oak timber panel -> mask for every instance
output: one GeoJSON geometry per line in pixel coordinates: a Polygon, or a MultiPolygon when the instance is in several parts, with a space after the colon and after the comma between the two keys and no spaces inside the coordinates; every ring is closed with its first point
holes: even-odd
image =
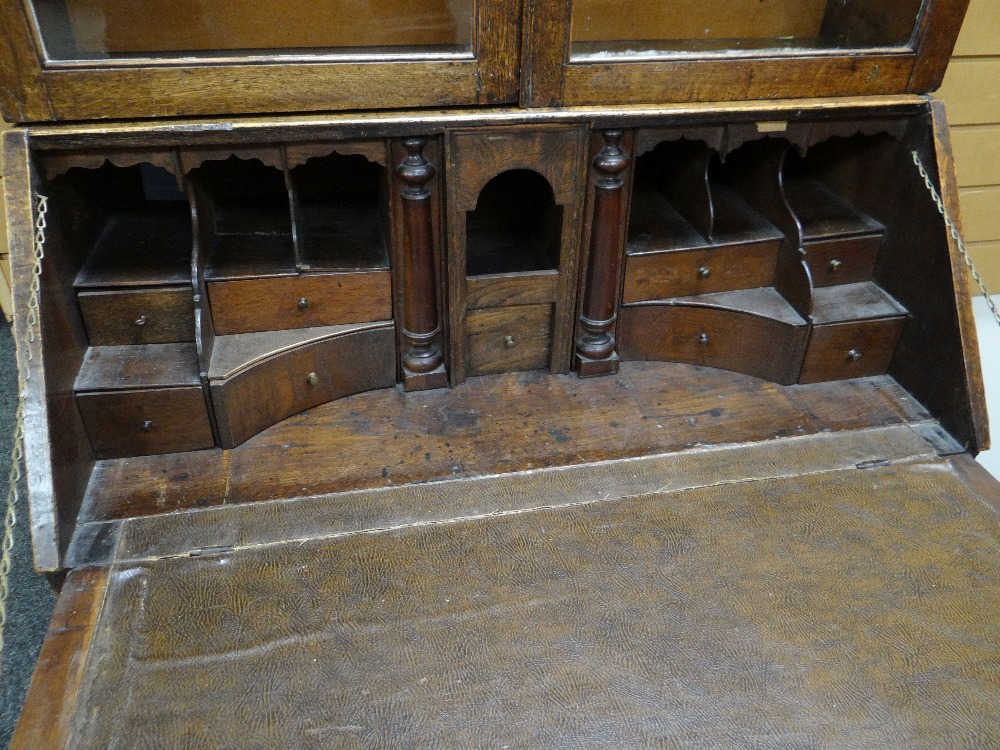
{"type": "MultiPolygon", "coordinates": [[[[31,407],[25,410],[25,457],[31,511],[34,560],[38,571],[55,571],[61,568],[61,557],[75,527],[79,508],[95,461],[73,394],[73,383],[87,350],[86,336],[72,286],[83,259],[74,256],[55,217],[51,211],[42,271],[45,287],[52,292],[41,294],[40,317],[30,330],[28,315],[19,313],[14,316],[14,340],[31,343],[17,347],[18,365],[29,374],[26,397],[31,407]]],[[[27,311],[33,270],[36,211],[34,196],[42,192],[41,179],[33,169],[25,132],[17,129],[2,133],[3,168],[14,282],[15,311],[27,311]]]]}
{"type": "Polygon", "coordinates": [[[10,750],[34,750],[62,748],[68,744],[75,704],[82,689],[85,669],[94,633],[102,608],[108,580],[108,569],[93,567],[73,570],[65,580],[43,643],[10,750]]]}
{"type": "Polygon", "coordinates": [[[558,271],[543,271],[531,273],[482,275],[467,278],[467,305],[469,310],[510,305],[524,305],[556,302],[558,287],[558,271]]]}
{"type": "Polygon", "coordinates": [[[930,416],[889,377],[787,387],[732,372],[672,363],[625,362],[617,377],[587,379],[536,371],[475,378],[455,388],[406,394],[397,389],[374,391],[327,403],[280,423],[232,451],[208,451],[98,463],[87,498],[88,520],[98,520],[159,513],[201,506],[253,502],[419,482],[578,464],[681,450],[690,445],[766,441],[775,437],[900,424],[930,416]]]}
{"type": "MultiPolygon", "coordinates": [[[[456,130],[449,133],[447,143],[447,202],[450,219],[448,223],[448,266],[450,373],[453,383],[462,383],[467,373],[466,314],[469,308],[467,289],[467,214],[475,210],[484,188],[498,176],[525,170],[543,178],[560,212],[556,291],[549,365],[553,371],[569,370],[579,268],[579,230],[583,202],[582,173],[586,131],[581,127],[537,126],[532,128],[456,130]]],[[[474,290],[474,303],[482,291],[474,290]]]]}
{"type": "MultiPolygon", "coordinates": [[[[9,321],[13,313],[13,303],[11,291],[11,274],[7,233],[6,207],[2,180],[3,170],[0,163],[0,266],[2,266],[2,277],[0,277],[0,309],[9,321]]],[[[0,118],[0,134],[11,126],[0,118]]],[[[2,159],[2,152],[0,152],[0,159],[2,159]]]]}

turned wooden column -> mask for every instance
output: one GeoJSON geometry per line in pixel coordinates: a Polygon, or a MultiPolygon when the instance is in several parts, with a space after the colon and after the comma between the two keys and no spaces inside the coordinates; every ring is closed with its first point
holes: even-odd
{"type": "Polygon", "coordinates": [[[402,141],[407,154],[396,170],[397,177],[404,185],[401,191],[405,249],[403,256],[403,302],[404,318],[402,330],[405,350],[402,355],[403,382],[406,390],[411,391],[443,387],[447,385],[447,374],[439,341],[441,330],[438,310],[436,270],[430,182],[435,174],[435,169],[424,156],[425,138],[412,138],[402,141]]]}
{"type": "Polygon", "coordinates": [[[594,183],[595,191],[587,273],[576,346],[576,368],[582,378],[617,373],[619,364],[614,335],[620,270],[623,251],[621,244],[621,224],[623,216],[624,184],[622,173],[628,165],[628,157],[620,145],[625,133],[620,130],[609,130],[602,133],[604,146],[592,163],[598,175],[594,183]]]}

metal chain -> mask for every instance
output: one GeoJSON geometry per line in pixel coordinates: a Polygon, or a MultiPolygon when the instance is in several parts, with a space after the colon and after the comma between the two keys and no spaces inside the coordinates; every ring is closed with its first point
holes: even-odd
{"type": "Polygon", "coordinates": [[[930,176],[916,151],[911,151],[912,158],[939,212],[943,218],[945,224],[973,278],[986,302],[996,322],[1000,326],[1000,313],[972,260],[966,248],[965,244],[940,195],[934,186],[930,176]]]}
{"type": "Polygon", "coordinates": [[[35,337],[34,331],[39,319],[40,280],[45,241],[46,215],[48,210],[47,197],[40,194],[37,198],[37,215],[33,245],[33,265],[25,323],[26,339],[21,363],[18,367],[18,400],[15,416],[15,423],[2,538],[0,545],[0,663],[2,663],[4,643],[4,630],[7,618],[7,602],[10,591],[9,585],[17,507],[19,503],[19,486],[23,456],[24,430],[24,408],[30,374],[31,346],[35,337]]]}

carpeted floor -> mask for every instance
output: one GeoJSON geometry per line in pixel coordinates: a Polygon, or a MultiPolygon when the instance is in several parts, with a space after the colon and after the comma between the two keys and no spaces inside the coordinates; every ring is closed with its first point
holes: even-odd
{"type": "MultiPolygon", "coordinates": [[[[46,628],[50,619],[55,598],[45,577],[38,575],[32,567],[25,492],[22,481],[14,555],[11,578],[4,652],[0,666],[0,748],[8,747],[46,628]]],[[[10,463],[10,455],[17,395],[16,371],[13,341],[9,326],[0,322],[0,481],[5,489],[10,463]]],[[[0,491],[0,501],[5,502],[5,495],[0,491]]]]}

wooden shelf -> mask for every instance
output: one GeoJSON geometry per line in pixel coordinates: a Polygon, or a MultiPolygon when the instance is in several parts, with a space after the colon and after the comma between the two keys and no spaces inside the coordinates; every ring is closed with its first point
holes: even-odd
{"type": "Polygon", "coordinates": [[[378,206],[366,200],[342,201],[331,203],[301,201],[298,206],[299,237],[303,270],[331,271],[388,268],[389,264],[387,245],[381,226],[381,212],[378,206]]]}
{"type": "Polygon", "coordinates": [[[908,311],[899,302],[873,282],[861,282],[835,286],[819,287],[814,290],[813,322],[818,325],[852,321],[905,317],[908,311]]]}
{"type": "Polygon", "coordinates": [[[710,243],[682,216],[660,192],[654,189],[647,188],[638,190],[633,195],[627,252],[630,255],[668,251],[680,251],[708,247],[710,243]]]}
{"type": "Polygon", "coordinates": [[[204,275],[206,281],[225,281],[272,276],[288,276],[297,274],[295,263],[293,237],[289,234],[220,234],[213,237],[207,266],[204,275]]]}
{"type": "Polygon", "coordinates": [[[190,210],[187,204],[169,203],[159,207],[112,214],[108,219],[92,251],[76,277],[74,285],[78,288],[167,286],[191,282],[191,263],[192,239],[190,210]]]}
{"type": "Polygon", "coordinates": [[[200,385],[197,351],[194,343],[172,343],[122,346],[106,346],[90,347],[87,351],[76,380],[74,388],[77,393],[116,390],[131,390],[193,386],[200,385]]]}
{"type": "Polygon", "coordinates": [[[782,232],[728,187],[720,184],[712,184],[712,196],[715,210],[714,230],[711,245],[723,245],[748,244],[772,241],[779,241],[784,238],[782,232]]]}
{"type": "Polygon", "coordinates": [[[801,224],[803,232],[803,238],[806,242],[843,237],[884,233],[885,227],[816,180],[803,176],[785,176],[784,189],[788,202],[801,224]]]}

